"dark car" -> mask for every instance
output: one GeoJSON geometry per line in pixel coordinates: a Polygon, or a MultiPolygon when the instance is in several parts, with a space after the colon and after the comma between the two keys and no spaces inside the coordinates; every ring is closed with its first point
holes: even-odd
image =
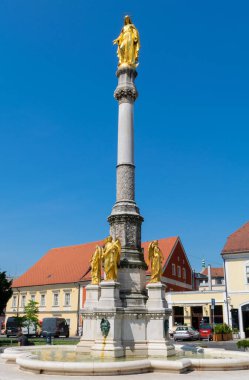
{"type": "Polygon", "coordinates": [[[41,336],[46,337],[49,335],[54,337],[58,337],[62,336],[69,337],[69,326],[64,318],[56,318],[50,317],[52,318],[44,318],[42,322],[42,325],[41,336]]]}
{"type": "Polygon", "coordinates": [[[200,340],[205,339],[213,340],[213,329],[211,325],[209,324],[202,324],[199,326],[199,330],[200,340]]]}
{"type": "Polygon", "coordinates": [[[12,336],[17,336],[18,332],[20,331],[21,327],[20,319],[16,317],[12,316],[14,317],[8,317],[6,324],[6,333],[7,337],[12,336]]]}
{"type": "Polygon", "coordinates": [[[38,334],[36,326],[34,323],[29,324],[29,328],[25,323],[24,324],[20,318],[13,316],[12,317],[8,317],[6,324],[6,333],[7,337],[12,336],[17,336],[19,332],[22,332],[23,335],[32,336],[38,336],[38,334]]]}

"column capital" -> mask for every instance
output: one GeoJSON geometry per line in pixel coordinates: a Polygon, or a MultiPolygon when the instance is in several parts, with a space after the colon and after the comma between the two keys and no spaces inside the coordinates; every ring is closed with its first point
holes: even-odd
{"type": "Polygon", "coordinates": [[[118,86],[114,93],[114,96],[116,100],[120,103],[127,102],[134,102],[138,96],[138,93],[134,85],[132,86],[118,86]]]}
{"type": "Polygon", "coordinates": [[[135,69],[128,66],[126,67],[122,67],[117,70],[116,75],[118,78],[118,85],[114,93],[114,95],[115,99],[119,101],[119,103],[128,102],[134,102],[138,96],[138,93],[135,86],[134,82],[137,75],[137,73],[135,69]]]}

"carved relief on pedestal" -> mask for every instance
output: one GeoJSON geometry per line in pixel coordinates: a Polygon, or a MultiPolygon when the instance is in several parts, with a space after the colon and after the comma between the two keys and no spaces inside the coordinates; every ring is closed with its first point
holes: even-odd
{"type": "Polygon", "coordinates": [[[122,249],[124,248],[137,249],[141,250],[141,225],[143,218],[139,215],[120,214],[122,215],[111,215],[108,219],[110,226],[110,232],[114,239],[120,239],[122,249]]]}

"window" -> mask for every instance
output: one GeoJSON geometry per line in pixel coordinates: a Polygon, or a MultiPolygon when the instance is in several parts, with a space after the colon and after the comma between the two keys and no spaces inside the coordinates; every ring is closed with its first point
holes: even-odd
{"type": "Polygon", "coordinates": [[[70,319],[66,319],[67,324],[70,328],[70,319]]]}
{"type": "Polygon", "coordinates": [[[175,264],[172,264],[172,275],[174,275],[175,277],[176,273],[176,269],[175,264]]]}
{"type": "Polygon", "coordinates": [[[216,278],[216,284],[220,285],[221,283],[222,285],[222,280],[224,279],[220,278],[216,278]]]}
{"type": "Polygon", "coordinates": [[[249,284],[249,265],[247,265],[246,268],[246,283],[249,284]]]}
{"type": "Polygon", "coordinates": [[[64,302],[65,306],[70,306],[71,300],[71,296],[70,292],[65,292],[65,304],[64,302]]]}
{"type": "Polygon", "coordinates": [[[181,268],[179,265],[177,268],[177,273],[178,277],[181,277],[181,268]]]}
{"type": "Polygon", "coordinates": [[[41,294],[40,302],[40,306],[43,307],[45,306],[45,294],[41,294]]]}
{"type": "Polygon", "coordinates": [[[15,294],[12,299],[12,306],[13,308],[17,307],[17,297],[15,294]]]}
{"type": "Polygon", "coordinates": [[[35,295],[33,293],[31,296],[31,301],[35,302],[35,295]]]}
{"type": "Polygon", "coordinates": [[[184,280],[186,280],[186,270],[184,267],[182,270],[182,275],[184,280]]]}
{"type": "Polygon", "coordinates": [[[21,307],[24,308],[26,303],[26,295],[22,295],[21,298],[21,307]]]}
{"type": "Polygon", "coordinates": [[[54,293],[53,298],[53,306],[58,306],[59,304],[59,294],[58,293],[54,293]]]}
{"type": "Polygon", "coordinates": [[[249,265],[247,265],[246,268],[246,281],[249,285],[249,265]]]}

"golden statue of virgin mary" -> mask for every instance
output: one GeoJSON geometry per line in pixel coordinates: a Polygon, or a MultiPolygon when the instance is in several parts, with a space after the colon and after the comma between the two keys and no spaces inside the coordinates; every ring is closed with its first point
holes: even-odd
{"type": "Polygon", "coordinates": [[[140,42],[139,35],[138,31],[132,22],[130,16],[126,15],[124,19],[124,25],[119,36],[112,43],[118,45],[117,52],[118,60],[119,58],[118,66],[130,66],[134,68],[138,65],[138,59],[140,46],[140,42]]]}

